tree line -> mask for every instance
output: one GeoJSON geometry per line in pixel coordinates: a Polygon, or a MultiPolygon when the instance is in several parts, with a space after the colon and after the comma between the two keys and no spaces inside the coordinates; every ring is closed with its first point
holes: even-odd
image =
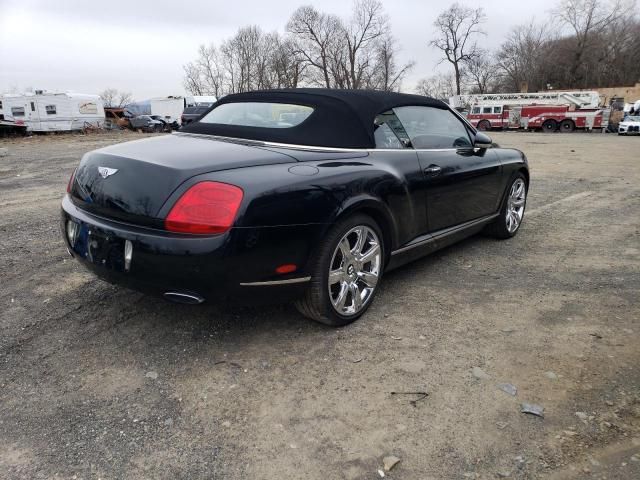
{"type": "Polygon", "coordinates": [[[196,59],[184,65],[184,86],[193,95],[223,95],[258,89],[293,88],[305,86],[396,91],[402,88],[437,98],[447,99],[457,93],[487,93],[529,90],[592,88],[632,84],[640,80],[640,29],[635,0],[560,0],[544,19],[513,27],[500,46],[494,52],[481,47],[487,32],[483,28],[487,19],[483,8],[472,9],[458,3],[449,6],[436,18],[430,38],[425,38],[425,47],[439,50],[442,63],[448,66],[447,71],[420,80],[413,88],[408,89],[401,84],[415,62],[402,63],[398,58],[399,45],[391,33],[391,25],[380,0],[355,0],[348,18],[321,11],[312,6],[303,6],[295,10],[286,24],[284,33],[263,31],[258,25],[241,27],[235,35],[220,43],[200,46],[196,59]]]}
{"type": "Polygon", "coordinates": [[[184,81],[186,89],[194,95],[222,95],[258,89],[293,88],[304,86],[320,86],[330,88],[398,90],[402,80],[413,64],[400,64],[397,58],[398,44],[391,35],[389,21],[379,0],[355,0],[350,18],[344,19],[311,6],[302,6],[295,11],[287,23],[285,34],[277,32],[265,32],[258,26],[241,27],[234,36],[217,45],[213,44],[200,46],[196,59],[184,65],[184,81]]]}

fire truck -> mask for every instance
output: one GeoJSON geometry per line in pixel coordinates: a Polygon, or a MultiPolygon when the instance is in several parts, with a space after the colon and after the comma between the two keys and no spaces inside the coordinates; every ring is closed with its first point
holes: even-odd
{"type": "Polygon", "coordinates": [[[593,130],[600,129],[605,130],[608,125],[610,109],[598,107],[601,99],[597,91],[578,91],[576,92],[553,92],[463,95],[452,97],[450,103],[452,107],[467,110],[467,119],[480,130],[509,129],[541,130],[545,132],[571,132],[577,129],[593,130]]]}

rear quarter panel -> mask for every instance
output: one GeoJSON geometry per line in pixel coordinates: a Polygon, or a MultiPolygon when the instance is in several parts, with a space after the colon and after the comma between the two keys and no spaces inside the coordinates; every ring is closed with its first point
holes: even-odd
{"type": "MultiPolygon", "coordinates": [[[[392,248],[416,236],[425,223],[425,202],[420,200],[420,193],[412,190],[412,182],[418,182],[417,174],[421,174],[415,152],[372,152],[364,157],[340,159],[333,158],[283,164],[257,166],[209,173],[192,177],[176,189],[159,212],[160,217],[165,216],[178,198],[193,184],[206,180],[230,183],[243,188],[244,196],[235,224],[235,229],[287,226],[320,225],[324,227],[313,231],[320,237],[341,216],[362,208],[378,212],[382,228],[388,233],[392,248]]],[[[317,242],[320,238],[308,239],[317,242]]]]}

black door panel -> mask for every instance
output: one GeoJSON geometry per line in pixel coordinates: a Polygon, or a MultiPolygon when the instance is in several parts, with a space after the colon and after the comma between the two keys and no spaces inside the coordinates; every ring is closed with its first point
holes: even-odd
{"type": "Polygon", "coordinates": [[[501,180],[501,166],[498,156],[490,149],[480,150],[462,149],[428,150],[418,151],[420,165],[423,170],[426,193],[428,226],[430,232],[460,224],[495,212],[499,201],[501,180]]]}

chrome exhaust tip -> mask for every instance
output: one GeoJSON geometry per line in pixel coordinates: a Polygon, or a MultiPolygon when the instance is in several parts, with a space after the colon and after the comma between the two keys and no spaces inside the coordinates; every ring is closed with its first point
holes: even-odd
{"type": "Polygon", "coordinates": [[[205,299],[197,294],[182,292],[178,292],[170,291],[163,294],[164,298],[175,303],[188,304],[192,305],[204,303],[205,299]]]}

